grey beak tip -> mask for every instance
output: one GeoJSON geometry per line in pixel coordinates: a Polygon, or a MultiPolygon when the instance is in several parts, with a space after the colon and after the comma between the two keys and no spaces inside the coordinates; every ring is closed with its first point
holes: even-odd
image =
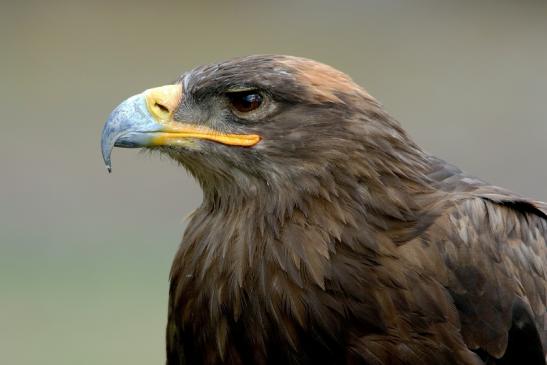
{"type": "Polygon", "coordinates": [[[145,96],[141,93],[133,96],[125,100],[114,109],[109,116],[103,128],[101,136],[101,148],[102,156],[107,170],[110,174],[112,170],[111,163],[111,154],[114,146],[131,148],[142,147],[142,141],[138,140],[131,142],[131,137],[124,141],[120,141],[121,138],[133,132],[137,134],[142,131],[154,131],[158,128],[157,124],[150,115],[147,109],[145,96]]]}
{"type": "Polygon", "coordinates": [[[112,141],[107,138],[105,139],[103,136],[102,147],[102,155],[105,166],[107,169],[109,173],[110,173],[112,169],[111,164],[111,160],[110,156],[112,149],[112,141]],[[104,142],[107,141],[106,143],[104,142]]]}

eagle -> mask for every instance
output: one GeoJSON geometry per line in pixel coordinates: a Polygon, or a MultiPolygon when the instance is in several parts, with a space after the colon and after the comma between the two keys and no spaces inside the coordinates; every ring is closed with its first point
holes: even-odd
{"type": "Polygon", "coordinates": [[[104,161],[110,171],[112,147],[143,148],[171,157],[193,175],[203,190],[203,203],[192,213],[171,269],[166,334],[166,361],[167,365],[194,364],[518,364],[545,365],[547,344],[547,204],[525,198],[467,174],[420,148],[376,99],[342,72],[314,60],[282,55],[254,55],[197,67],[165,86],[151,88],[124,101],[114,109],[103,128],[101,146],[104,161]]]}

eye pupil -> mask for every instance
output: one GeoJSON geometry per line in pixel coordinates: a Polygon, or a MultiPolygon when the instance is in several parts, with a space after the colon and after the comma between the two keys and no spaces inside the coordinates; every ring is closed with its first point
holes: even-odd
{"type": "Polygon", "coordinates": [[[228,96],[231,106],[240,112],[245,113],[252,111],[260,107],[262,103],[263,99],[262,95],[255,91],[245,91],[243,92],[239,92],[229,93],[228,96]]]}

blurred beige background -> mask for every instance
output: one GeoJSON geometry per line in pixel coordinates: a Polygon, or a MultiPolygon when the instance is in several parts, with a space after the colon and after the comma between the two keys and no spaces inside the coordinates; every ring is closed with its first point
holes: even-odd
{"type": "Polygon", "coordinates": [[[112,108],[129,95],[170,81],[183,71],[200,64],[253,53],[285,53],[315,58],[345,71],[383,102],[420,144],[430,151],[485,179],[531,197],[547,200],[547,1],[491,1],[325,0],[253,2],[249,1],[5,1],[0,4],[0,118],[2,142],[0,152],[0,364],[162,364],[169,267],[184,228],[184,217],[200,203],[201,194],[195,182],[173,163],[126,150],[113,151],[114,174],[106,174],[98,147],[102,125],[112,108]]]}

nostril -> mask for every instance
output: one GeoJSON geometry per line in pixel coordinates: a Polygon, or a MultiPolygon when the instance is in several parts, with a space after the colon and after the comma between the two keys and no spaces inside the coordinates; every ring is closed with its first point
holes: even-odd
{"type": "Polygon", "coordinates": [[[155,102],[154,106],[161,110],[161,111],[165,113],[169,113],[169,109],[164,105],[160,103],[156,102],[155,102]]]}

